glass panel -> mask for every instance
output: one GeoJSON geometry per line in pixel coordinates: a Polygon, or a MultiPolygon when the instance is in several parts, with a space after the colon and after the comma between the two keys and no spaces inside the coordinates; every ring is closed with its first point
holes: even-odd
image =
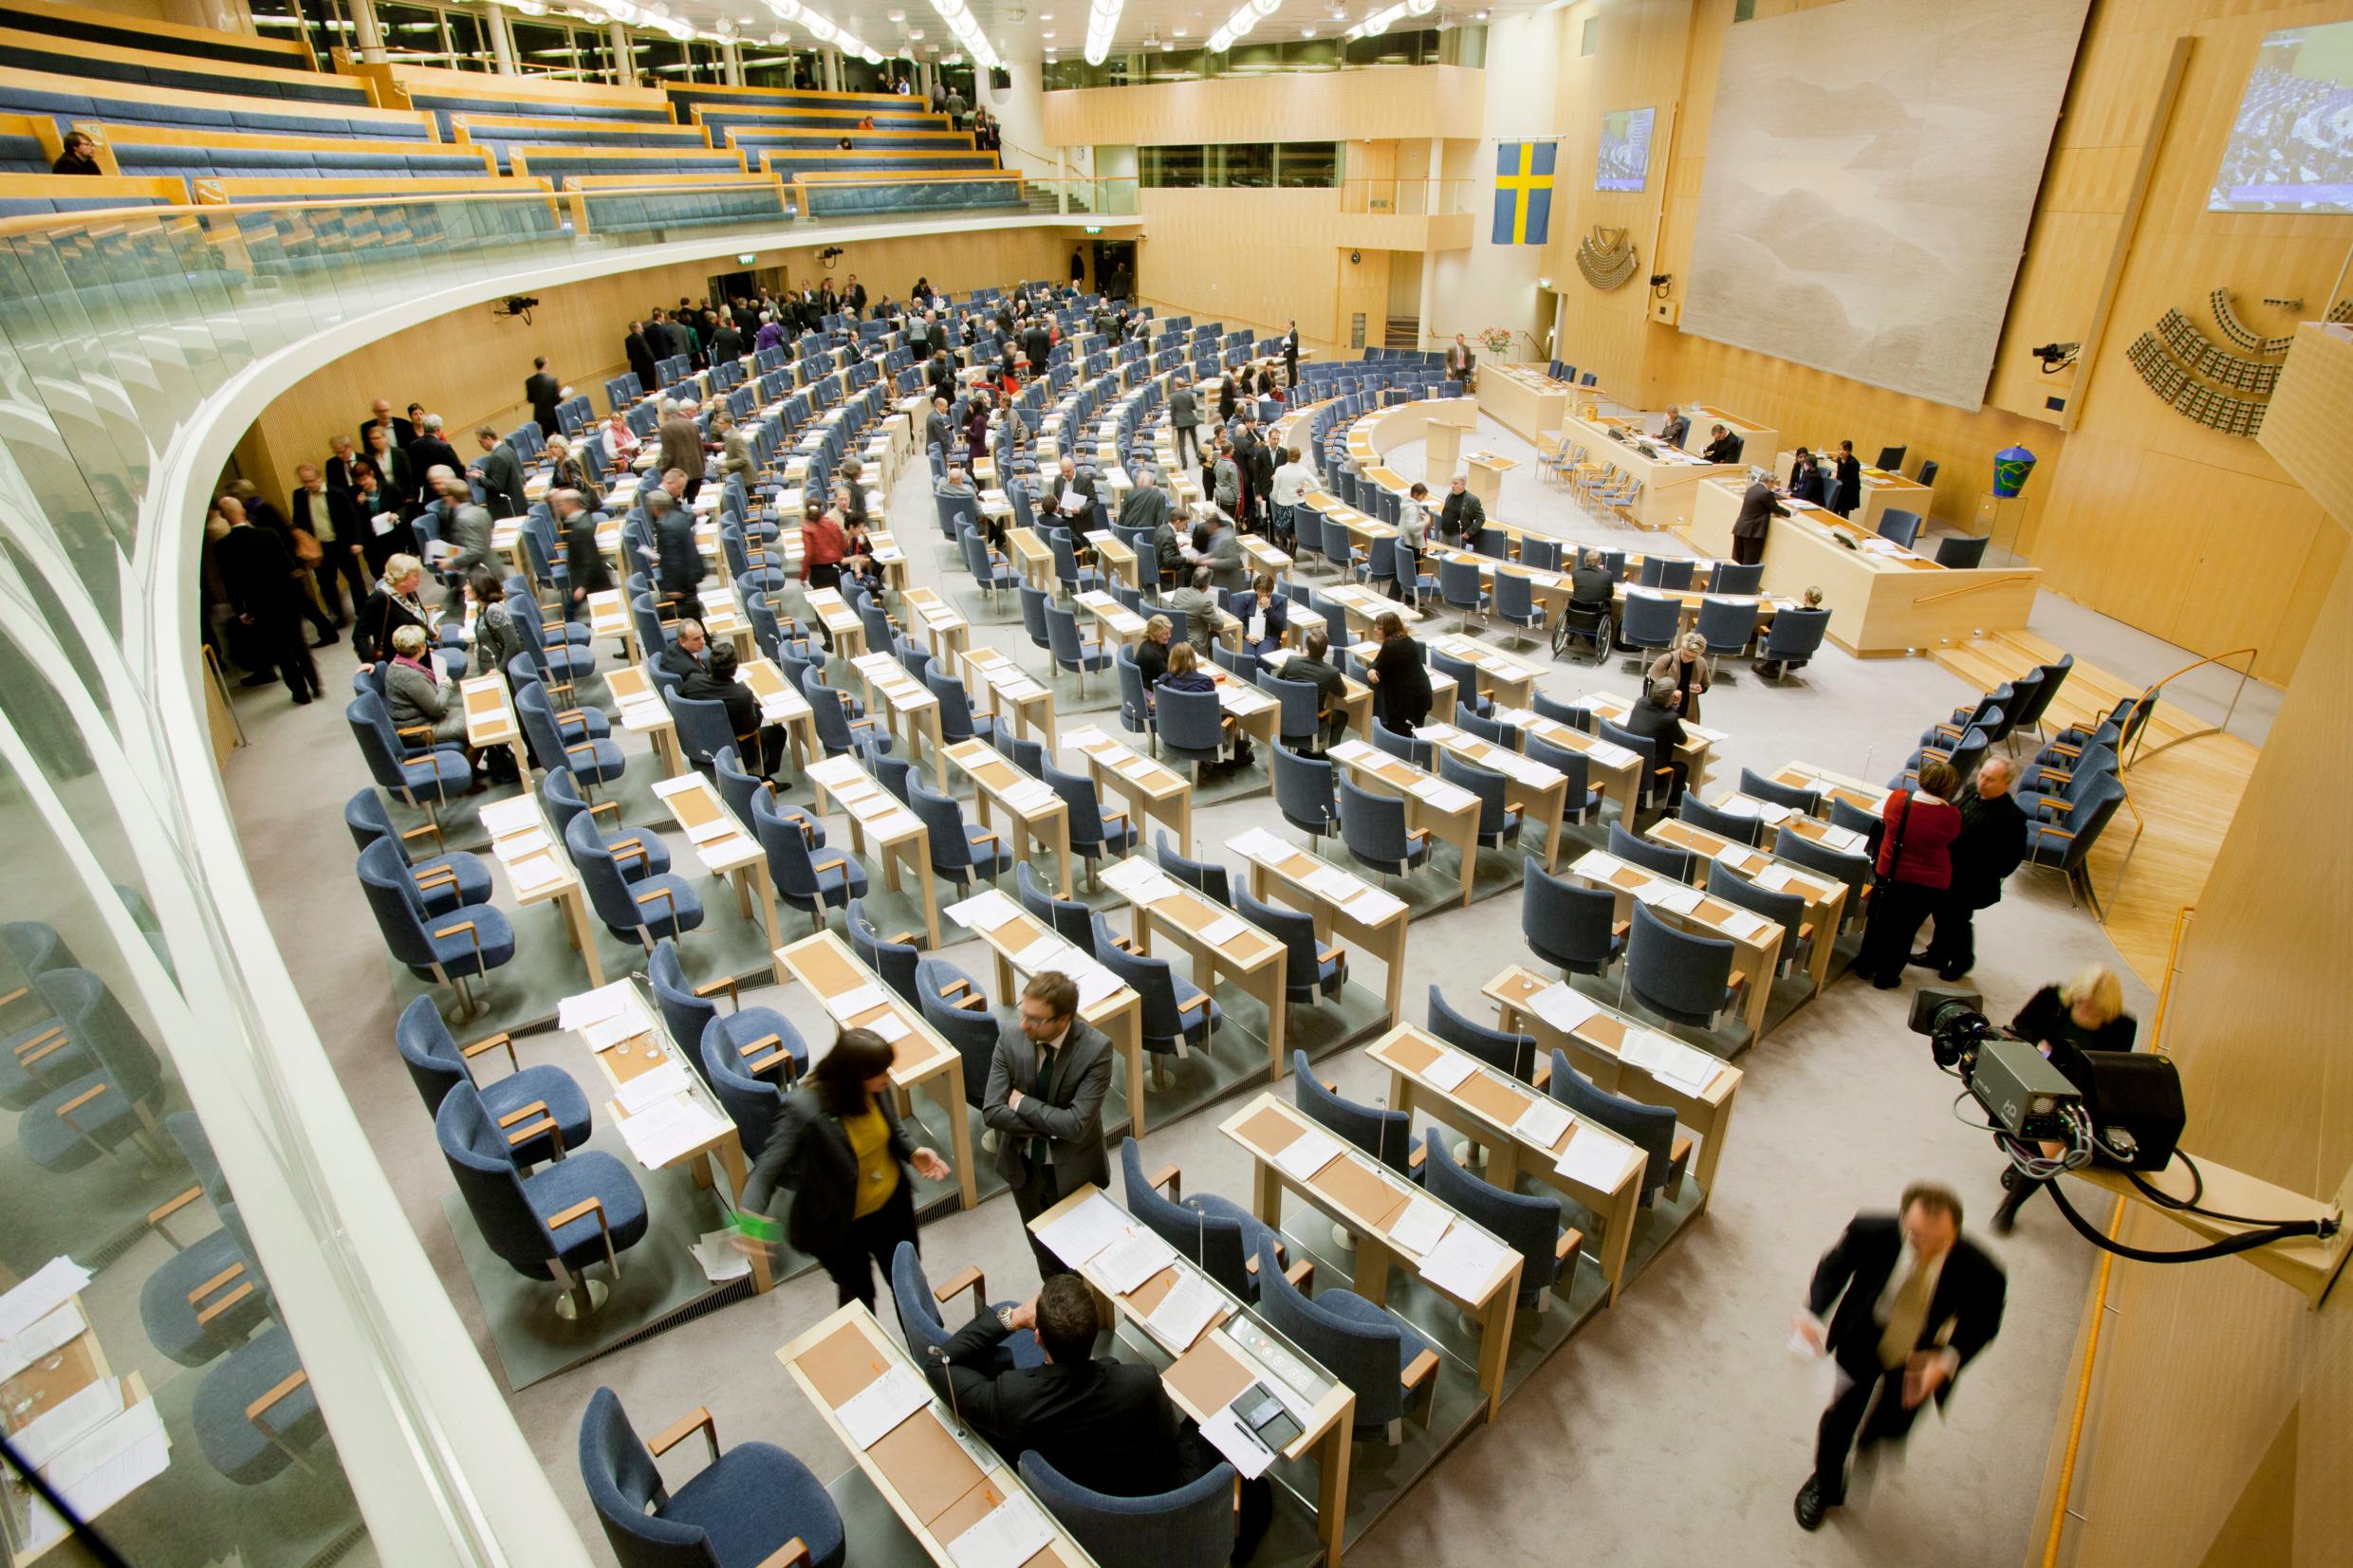
{"type": "Polygon", "coordinates": [[[749,48],[739,50],[739,64],[747,85],[775,88],[794,86],[791,53],[781,50],[771,53],[754,53],[749,48]]]}
{"type": "Polygon", "coordinates": [[[1222,153],[1222,167],[1216,183],[1229,186],[1265,188],[1273,185],[1273,149],[1269,143],[1229,143],[1218,150],[1222,153]]]}
{"type": "Polygon", "coordinates": [[[1140,184],[1148,188],[1197,187],[1206,183],[1204,147],[1195,145],[1146,146],[1139,149],[1140,184]]]}
{"type": "Polygon", "coordinates": [[[547,74],[570,77],[577,74],[580,65],[572,54],[571,30],[565,27],[535,22],[517,17],[510,20],[518,68],[528,73],[547,74]]]}
{"type": "Polygon", "coordinates": [[[1278,184],[1286,188],[1326,187],[1337,183],[1337,144],[1325,142],[1281,143],[1275,147],[1275,164],[1278,184]]]}
{"type": "Polygon", "coordinates": [[[684,46],[667,36],[631,34],[639,80],[652,79],[649,84],[686,81],[686,57],[684,46]]]}
{"type": "Polygon", "coordinates": [[[489,72],[495,69],[494,52],[479,20],[472,14],[458,11],[444,11],[444,16],[454,62],[458,68],[489,72]]]}
{"type": "Polygon", "coordinates": [[[390,62],[441,65],[448,64],[442,34],[441,12],[419,6],[397,4],[379,4],[376,8],[379,25],[390,62]]]}

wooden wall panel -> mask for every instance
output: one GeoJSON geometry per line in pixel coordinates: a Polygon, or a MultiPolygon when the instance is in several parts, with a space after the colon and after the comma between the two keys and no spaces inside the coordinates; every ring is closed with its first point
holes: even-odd
{"type": "Polygon", "coordinates": [[[1053,91],[1044,94],[1043,131],[1048,146],[1108,144],[1161,145],[1241,141],[1300,141],[1443,137],[1474,138],[1480,135],[1486,85],[1482,70],[1449,65],[1365,70],[1219,78],[1209,81],[1053,91]]]}
{"type": "Polygon", "coordinates": [[[1366,238],[1398,240],[1403,229],[1418,243],[1431,226],[1460,222],[1453,219],[1388,218],[1340,212],[1340,193],[1331,189],[1147,189],[1140,194],[1144,238],[1138,247],[1138,285],[1142,298],[1166,311],[1277,333],[1296,318],[1304,341],[1324,357],[1345,353],[1351,314],[1367,314],[1367,342],[1378,346],[1388,305],[1389,251],[1368,247],[1366,238]],[[1352,249],[1363,258],[1354,265],[1347,260],[1352,249]]]}
{"type": "MultiPolygon", "coordinates": [[[[2353,1513],[2353,1296],[2341,1285],[2320,1309],[2257,1269],[2229,1260],[2171,1267],[2121,1263],[2097,1373],[2099,1411],[2072,1503],[2086,1518],[2075,1533],[2072,1561],[2086,1568],[2165,1568],[2223,1561],[2297,1568],[2343,1563],[2353,1513]],[[2247,1530],[2231,1520],[2251,1488],[2292,1515],[2290,1556],[2229,1556],[2247,1530]],[[2292,1499],[2281,1500],[2279,1436],[2294,1421],[2292,1499]]],[[[2353,711],[2343,699],[2353,672],[2353,571],[2338,571],[2184,941],[2165,1044],[2181,1070],[2189,1120],[2183,1146],[2213,1160],[2321,1198],[2336,1193],[2353,1158],[2353,1075],[2344,1071],[2344,1020],[2353,1005],[2353,973],[2344,962],[2344,932],[2353,921],[2353,827],[2342,813],[2311,809],[2336,793],[2353,762],[2353,711]]],[[[2136,1207],[2122,1230],[2127,1244],[2162,1249],[2183,1246],[2186,1232],[2136,1207]]]]}
{"type": "MultiPolygon", "coordinates": [[[[331,434],[355,432],[379,395],[401,408],[413,399],[442,415],[454,444],[464,457],[474,453],[470,432],[484,421],[504,433],[529,416],[520,395],[534,355],[547,355],[552,371],[604,411],[603,380],[627,369],[622,344],[628,323],[656,305],[673,306],[681,296],[701,300],[713,274],[736,270],[728,256],[543,288],[531,323],[491,316],[489,304],[448,313],[368,344],[306,378],[262,412],[235,452],[237,470],[283,506],[295,463],[326,458],[331,434]]],[[[1068,240],[1053,229],[1024,229],[847,242],[832,276],[843,281],[855,271],[872,292],[904,299],[918,274],[952,291],[1065,275],[1068,240]]],[[[761,268],[783,267],[790,280],[825,275],[811,247],[760,251],[761,268]]]]}

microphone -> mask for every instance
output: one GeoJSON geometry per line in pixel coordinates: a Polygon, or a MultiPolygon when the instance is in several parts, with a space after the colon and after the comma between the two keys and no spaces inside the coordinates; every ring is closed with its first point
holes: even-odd
{"type": "Polygon", "coordinates": [[[941,1346],[935,1344],[926,1347],[926,1356],[941,1368],[941,1380],[947,1389],[947,1396],[959,1436],[970,1436],[969,1430],[962,1419],[955,1395],[952,1371],[941,1346]]]}

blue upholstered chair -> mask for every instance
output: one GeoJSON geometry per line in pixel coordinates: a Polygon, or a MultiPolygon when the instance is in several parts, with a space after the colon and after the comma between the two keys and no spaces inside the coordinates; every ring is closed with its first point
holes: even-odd
{"type": "Polygon", "coordinates": [[[430,995],[419,995],[404,1008],[395,1025],[396,1045],[430,1115],[437,1112],[442,1099],[460,1083],[472,1085],[482,1095],[485,1110],[506,1137],[517,1164],[532,1166],[586,1144],[592,1129],[591,1104],[575,1080],[560,1067],[545,1064],[521,1069],[510,1036],[504,1030],[463,1047],[453,1038],[430,995]],[[475,1083],[471,1064],[473,1058],[503,1048],[510,1061],[508,1074],[486,1085],[475,1083]]]}
{"type": "Polygon", "coordinates": [[[1427,864],[1432,855],[1432,839],[1427,829],[1407,830],[1404,800],[1362,789],[1343,774],[1338,781],[1342,839],[1354,858],[1386,877],[1427,864]]]}
{"type": "Polygon", "coordinates": [[[491,895],[491,881],[488,868],[479,856],[463,852],[444,853],[420,861],[408,854],[406,839],[427,833],[433,834],[437,847],[442,841],[438,822],[430,821],[405,833],[396,830],[375,788],[361,788],[345,802],[344,821],[357,847],[362,849],[380,838],[396,844],[421,896],[425,913],[435,916],[459,905],[487,902],[491,895]]]}
{"type": "Polygon", "coordinates": [[[1292,1054],[1294,1104],[1303,1115],[1409,1179],[1417,1176],[1422,1156],[1412,1135],[1410,1116],[1405,1112],[1354,1102],[1340,1096],[1332,1084],[1316,1077],[1305,1050],[1295,1048],[1292,1054]]]}
{"type": "Polygon", "coordinates": [[[468,981],[510,961],[516,950],[514,932],[505,913],[487,902],[458,906],[428,919],[419,908],[417,892],[397,844],[381,839],[361,852],[355,869],[385,943],[396,961],[408,965],[413,974],[451,986],[459,997],[463,1016],[472,1017],[476,1009],[468,981]]]}
{"type": "Polygon", "coordinates": [[[1229,908],[1235,907],[1230,868],[1219,862],[1193,859],[1181,854],[1167,831],[1161,828],[1156,832],[1154,856],[1158,865],[1173,878],[1194,889],[1209,898],[1229,908]]]}
{"type": "Polygon", "coordinates": [[[1401,1319],[1351,1291],[1332,1286],[1312,1299],[1284,1278],[1271,1241],[1263,1241],[1259,1252],[1260,1299],[1256,1309],[1270,1324],[1340,1379],[1355,1394],[1354,1428],[1357,1434],[1382,1433],[1393,1446],[1402,1436],[1402,1421],[1411,1403],[1434,1394],[1438,1356],[1426,1338],[1401,1319]]]}
{"type": "Polygon", "coordinates": [[[1195,1048],[1207,1048],[1212,1035],[1222,1024],[1222,1011],[1211,994],[1176,974],[1165,959],[1127,950],[1099,913],[1093,916],[1097,959],[1138,993],[1141,1003],[1139,1032],[1147,1052],[1183,1057],[1195,1048]]]}
{"type": "Polygon", "coordinates": [[[1447,1002],[1440,987],[1434,983],[1428,987],[1426,1025],[1432,1035],[1493,1068],[1524,1082],[1532,1082],[1538,1044],[1533,1037],[1503,1031],[1461,1014],[1447,1002]]]}
{"type": "MultiPolygon", "coordinates": [[[[924,957],[916,965],[917,1004],[925,1019],[958,1053],[964,1065],[965,1097],[970,1107],[977,1111],[982,1104],[1001,1024],[990,1010],[986,994],[954,964],[942,958],[924,957]]],[[[986,1137],[995,1138],[993,1130],[986,1137]]]]}
{"type": "Polygon", "coordinates": [[[1132,1136],[1121,1141],[1121,1157],[1127,1211],[1236,1298],[1251,1302],[1258,1299],[1257,1262],[1261,1242],[1274,1240],[1280,1254],[1280,1238],[1244,1206],[1214,1193],[1182,1194],[1179,1169],[1173,1164],[1147,1177],[1139,1145],[1132,1136]]]}
{"type": "Polygon", "coordinates": [[[847,1554],[841,1514],[822,1483],[798,1458],[769,1444],[750,1441],[722,1451],[707,1410],[660,1437],[652,1450],[637,1435],[613,1390],[602,1387],[592,1395],[581,1424],[580,1465],[589,1496],[621,1568],[841,1568],[847,1554]],[[666,1485],[654,1460],[698,1430],[707,1437],[710,1462],[675,1494],[666,1485]]]}
{"type": "Polygon", "coordinates": [[[1318,938],[1312,913],[1261,901],[1251,895],[1246,885],[1234,889],[1234,908],[1242,917],[1283,943],[1286,950],[1285,986],[1288,1005],[1337,996],[1347,981],[1346,950],[1339,946],[1326,946],[1318,938]]]}
{"type": "Polygon", "coordinates": [[[1584,1236],[1576,1227],[1562,1228],[1560,1199],[1549,1194],[1525,1194],[1494,1185],[1457,1165],[1436,1128],[1425,1134],[1427,1186],[1431,1194],[1511,1245],[1523,1258],[1517,1298],[1519,1304],[1545,1311],[1554,1283],[1565,1276],[1573,1277],[1584,1236]]]}
{"type": "Polygon", "coordinates": [[[139,1301],[141,1326],[155,1348],[179,1365],[203,1366],[246,1342],[269,1318],[268,1289],[247,1260],[237,1230],[232,1228],[234,1206],[224,1197],[214,1200],[224,1218],[220,1227],[167,1259],[142,1283],[139,1301]]]}
{"type": "MultiPolygon", "coordinates": [[[[295,1465],[309,1469],[302,1455],[327,1434],[316,1397],[288,1333],[274,1318],[269,1326],[221,1358],[198,1383],[190,1412],[201,1451],[217,1473],[241,1485],[258,1485],[295,1465]]],[[[245,1252],[249,1272],[254,1267],[250,1248],[245,1252]]]]}
{"type": "Polygon", "coordinates": [[[1181,692],[1164,684],[1154,691],[1154,719],[1160,746],[1176,761],[1192,765],[1192,779],[1197,788],[1200,764],[1217,762],[1224,756],[1228,736],[1222,710],[1214,692],[1181,692]]]}
{"type": "MultiPolygon", "coordinates": [[[[904,1340],[920,1363],[935,1350],[943,1351],[954,1333],[945,1322],[939,1308],[956,1296],[969,1291],[972,1297],[972,1317],[1017,1305],[1014,1301],[988,1301],[983,1271],[968,1266],[941,1291],[934,1292],[914,1244],[902,1241],[894,1253],[890,1270],[892,1292],[904,1340]]],[[[996,1372],[1043,1366],[1044,1355],[1031,1330],[1019,1330],[999,1342],[991,1356],[996,1372]]]]}
{"type": "Polygon", "coordinates": [[[752,832],[766,854],[770,878],[780,898],[788,906],[810,914],[813,930],[824,929],[826,907],[845,907],[851,899],[863,896],[869,884],[865,871],[844,852],[836,849],[822,855],[813,854],[799,821],[781,813],[771,790],[752,797],[752,832]]]}
{"type": "Polygon", "coordinates": [[[393,728],[383,698],[371,692],[358,693],[345,709],[346,721],[376,785],[409,806],[427,810],[437,824],[438,808],[472,786],[472,767],[462,747],[453,745],[412,750],[393,728]]]}
{"type": "Polygon", "coordinates": [[[1651,1207],[1663,1190],[1671,1199],[1677,1194],[1692,1145],[1691,1137],[1677,1134],[1675,1112],[1667,1107],[1651,1105],[1601,1089],[1575,1068],[1565,1053],[1557,1049],[1552,1054],[1548,1093],[1578,1115],[1619,1134],[1645,1151],[1645,1169],[1640,1201],[1642,1207],[1651,1207]]]}
{"type": "Polygon", "coordinates": [[[584,1272],[601,1260],[618,1279],[618,1254],[641,1240],[648,1223],[642,1191],[622,1162],[597,1150],[578,1150],[526,1175],[517,1165],[500,1129],[471,1084],[460,1083],[446,1095],[435,1116],[436,1136],[462,1197],[490,1250],[526,1277],[554,1281],[565,1293],[555,1307],[559,1317],[576,1319],[595,1311],[607,1288],[584,1272]]]}
{"type": "Polygon", "coordinates": [[[1124,857],[1138,846],[1141,835],[1123,810],[1103,811],[1092,777],[1086,773],[1065,773],[1047,762],[1042,762],[1043,779],[1065,803],[1069,841],[1072,852],[1085,860],[1091,886],[1101,858],[1124,857]]]}
{"type": "Polygon", "coordinates": [[[637,941],[650,952],[658,937],[677,937],[701,926],[705,913],[699,896],[686,877],[671,873],[649,875],[632,881],[623,874],[619,859],[585,815],[574,819],[565,831],[565,842],[591,909],[615,935],[637,941]]]}
{"type": "Polygon", "coordinates": [[[1730,940],[1688,933],[1660,920],[1646,904],[1637,902],[1633,907],[1626,965],[1621,976],[1621,1005],[1629,997],[1666,1018],[1699,1028],[1714,1028],[1719,1014],[1734,1001],[1732,968],[1736,948],[1730,940]]]}
{"type": "Polygon", "coordinates": [[[955,797],[933,791],[918,782],[910,782],[910,805],[928,829],[933,872],[962,888],[982,877],[992,882],[1014,863],[1013,850],[992,830],[967,823],[955,797]]]}
{"type": "Polygon", "coordinates": [[[1305,756],[1284,747],[1277,747],[1269,759],[1276,808],[1288,823],[1308,835],[1312,851],[1321,838],[1339,830],[1335,792],[1336,766],[1328,761],[1305,756]]]}
{"type": "Polygon", "coordinates": [[[856,956],[884,980],[891,989],[911,1004],[917,1000],[916,970],[921,956],[918,932],[899,930],[886,933],[873,922],[861,900],[853,898],[844,910],[844,929],[856,956]]]}
{"type": "Polygon", "coordinates": [[[1150,1563],[1155,1568],[1215,1568],[1232,1560],[1235,1543],[1234,1489],[1238,1476],[1231,1464],[1220,1461],[1196,1478],[1165,1493],[1139,1497],[1104,1495],[1063,1477],[1040,1453],[1029,1449],[1017,1458],[1019,1474],[1035,1496],[1093,1559],[1102,1563],[1150,1563]]]}
{"type": "Polygon", "coordinates": [[[1064,939],[1091,956],[1094,952],[1093,912],[1084,901],[1060,899],[1041,878],[1028,860],[1015,863],[1017,899],[1023,910],[1064,939]]]}
{"type": "Polygon", "coordinates": [[[1615,918],[1615,895],[1547,872],[1533,856],[1524,858],[1522,924],[1532,955],[1569,973],[1603,974],[1624,950],[1625,941],[1615,918]]]}

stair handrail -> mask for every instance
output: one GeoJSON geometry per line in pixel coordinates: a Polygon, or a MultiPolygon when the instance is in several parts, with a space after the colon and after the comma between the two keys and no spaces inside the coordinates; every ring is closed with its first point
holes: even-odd
{"type": "Polygon", "coordinates": [[[2166,685],[2205,666],[2247,655],[2245,667],[2237,671],[2239,679],[2221,723],[2173,737],[2153,749],[2145,747],[2149,726],[2145,716],[2135,737],[2131,754],[2120,765],[2120,773],[2183,742],[2227,731],[2260,649],[2249,646],[2203,657],[2172,673],[2145,688],[2140,700],[2149,705],[2148,717],[2154,717],[2154,706],[2166,685]]]}
{"type": "Polygon", "coordinates": [[[2021,581],[2032,582],[2035,579],[2029,574],[2007,574],[1997,578],[1991,578],[1925,597],[1914,601],[1916,608],[1994,587],[2021,581]]]}

